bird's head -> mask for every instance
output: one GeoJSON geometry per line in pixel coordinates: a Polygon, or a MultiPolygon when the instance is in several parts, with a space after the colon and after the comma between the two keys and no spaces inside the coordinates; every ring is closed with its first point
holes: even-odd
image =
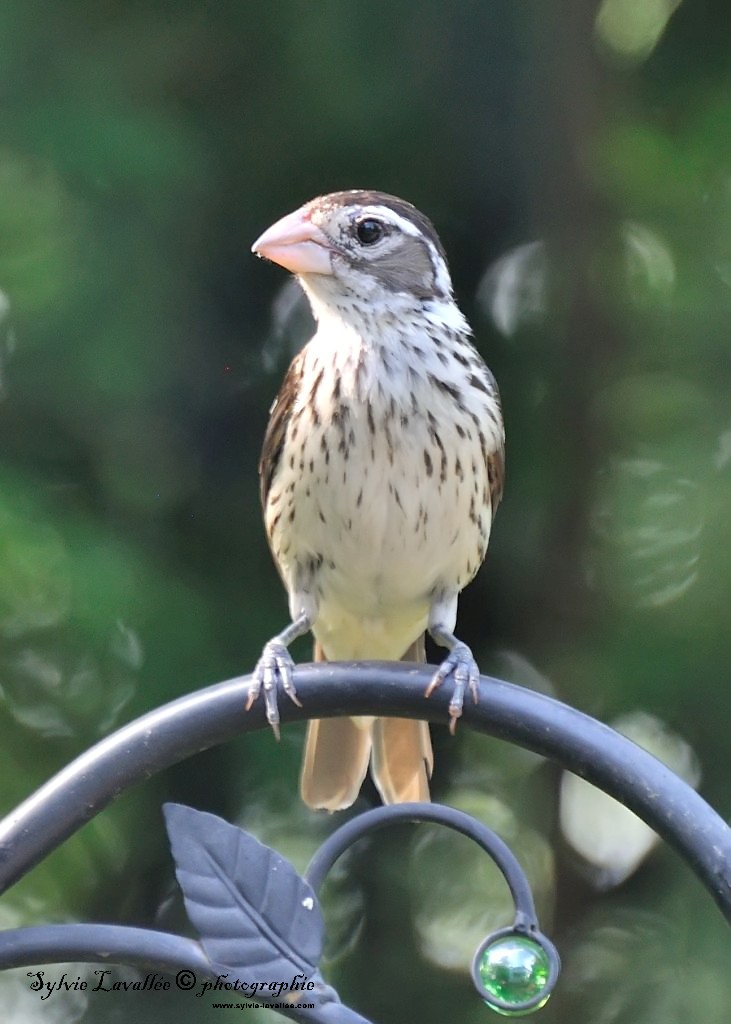
{"type": "Polygon", "coordinates": [[[397,295],[418,302],[451,300],[452,286],[443,248],[430,221],[412,205],[394,196],[367,190],[351,190],[318,197],[275,223],[261,235],[252,248],[253,252],[286,268],[298,277],[314,303],[340,307],[347,302],[394,301],[397,295]]]}

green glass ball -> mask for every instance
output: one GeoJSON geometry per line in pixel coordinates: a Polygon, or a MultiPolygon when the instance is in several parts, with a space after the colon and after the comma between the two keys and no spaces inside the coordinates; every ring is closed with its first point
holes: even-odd
{"type": "Polygon", "coordinates": [[[550,995],[550,990],[544,1000],[537,1000],[549,981],[551,963],[548,955],[541,945],[528,937],[514,935],[501,938],[485,948],[477,966],[478,973],[486,992],[507,1006],[497,1006],[485,998],[487,1005],[497,1012],[507,1016],[517,1016],[530,1013],[544,1005],[550,995]],[[533,1004],[526,1008],[527,1003],[533,1004]]]}

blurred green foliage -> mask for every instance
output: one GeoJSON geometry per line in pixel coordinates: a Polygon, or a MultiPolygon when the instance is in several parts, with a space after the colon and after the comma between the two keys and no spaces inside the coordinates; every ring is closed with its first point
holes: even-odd
{"type": "MultiPolygon", "coordinates": [[[[728,816],[729,628],[731,453],[729,318],[731,311],[731,108],[725,6],[720,0],[463,1],[325,0],[314,2],[7,0],[0,10],[0,581],[0,795],[7,811],[74,756],[132,716],[195,687],[250,670],[264,641],[285,622],[286,605],[260,523],[256,464],[269,404],[300,334],[301,314],[281,322],[283,274],[252,259],[249,244],[272,220],[319,192],[366,185],[402,194],[432,216],[450,255],[457,293],[503,391],[508,437],[508,483],[484,572],[462,598],[460,626],[488,671],[552,692],[603,718],[642,708],[660,717],[699,751],[705,794],[728,816]]],[[[612,893],[594,893],[555,833],[556,777],[537,760],[478,736],[444,737],[437,731],[436,797],[470,808],[510,836],[527,863],[550,931],[566,961],[566,980],[540,1019],[589,1022],[683,1020],[701,1008],[686,993],[704,991],[703,1020],[727,1018],[727,935],[710,901],[668,851],[655,853],[639,874],[612,893]]],[[[208,752],[123,797],[3,898],[2,924],[90,918],[181,927],[159,806],[165,795],[225,814],[274,842],[301,867],[331,822],[304,813],[295,796],[301,731],[287,728],[279,747],[266,735],[208,752]]],[[[464,976],[466,934],[492,920],[504,897],[455,838],[404,835],[378,837],[352,857],[328,898],[339,951],[331,973],[343,996],[379,1021],[485,1020],[464,976]],[[492,902],[480,919],[479,892],[492,902]]],[[[4,1020],[114,1020],[127,1012],[126,996],[36,1002],[21,971],[0,986],[4,1020]]],[[[190,1001],[169,997],[134,1006],[140,1021],[190,1016],[190,1001]]]]}

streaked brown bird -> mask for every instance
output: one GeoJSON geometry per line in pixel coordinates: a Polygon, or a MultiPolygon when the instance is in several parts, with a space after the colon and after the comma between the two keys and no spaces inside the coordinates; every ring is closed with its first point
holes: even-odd
{"type": "MultiPolygon", "coordinates": [[[[252,251],[294,273],[308,297],[317,326],[315,335],[293,361],[271,410],[260,462],[261,493],[268,540],[289,596],[290,626],[266,644],[254,674],[248,707],[263,691],[269,723],[278,732],[277,687],[297,703],[289,644],[308,630],[314,634],[316,660],[374,659],[424,661],[424,631],[448,651],[425,695],[449,678],[453,686],[450,707],[453,728],[461,712],[466,689],[477,699],[479,671],[470,649],[454,635],[459,592],[471,581],[484,559],[493,518],[503,490],[504,432],[497,383],[471,342],[471,331],[454,299],[445,254],[431,222],[409,203],[378,191],[354,190],[320,196],[275,223],[255,243],[252,251]]],[[[433,759],[427,722],[400,719],[344,718],[309,722],[301,776],[301,795],[308,806],[334,811],[353,804],[368,769],[385,803],[428,799],[433,759]]]]}

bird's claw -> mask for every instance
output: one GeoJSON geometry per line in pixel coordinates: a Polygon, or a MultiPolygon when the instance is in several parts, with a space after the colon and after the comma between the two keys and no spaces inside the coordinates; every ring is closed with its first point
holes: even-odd
{"type": "Polygon", "coordinates": [[[469,690],[475,704],[479,699],[479,669],[470,648],[460,640],[452,649],[434,674],[425,692],[427,699],[448,677],[453,676],[454,686],[448,708],[450,719],[450,733],[455,734],[457,722],[462,713],[465,691],[469,690]]]}
{"type": "Polygon", "coordinates": [[[263,690],[266,718],[273,731],[276,738],[280,738],[279,724],[280,720],[277,699],[277,691],[280,684],[287,696],[298,706],[302,706],[295,689],[293,678],[294,662],[286,646],[276,639],[267,643],[254,670],[245,709],[249,711],[263,690]]]}

